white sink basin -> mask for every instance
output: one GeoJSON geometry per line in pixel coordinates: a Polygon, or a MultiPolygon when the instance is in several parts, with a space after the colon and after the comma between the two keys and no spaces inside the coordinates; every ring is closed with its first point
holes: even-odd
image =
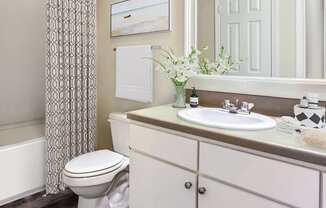
{"type": "Polygon", "coordinates": [[[189,109],[182,110],[178,112],[178,116],[182,119],[193,123],[200,124],[205,126],[225,129],[240,130],[257,130],[270,129],[276,127],[276,122],[271,118],[260,114],[254,113],[248,114],[250,115],[244,114],[232,114],[222,109],[214,108],[195,108],[189,109]]]}

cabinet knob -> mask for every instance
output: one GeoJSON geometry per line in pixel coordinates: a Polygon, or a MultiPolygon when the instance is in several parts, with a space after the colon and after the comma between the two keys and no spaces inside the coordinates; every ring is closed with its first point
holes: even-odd
{"type": "Polygon", "coordinates": [[[132,15],[130,14],[125,16],[124,15],[124,19],[127,19],[132,17],[132,15]]]}
{"type": "Polygon", "coordinates": [[[186,190],[187,189],[191,189],[192,185],[192,183],[190,182],[186,182],[185,185],[186,190]]]}
{"type": "Polygon", "coordinates": [[[202,195],[206,193],[206,191],[207,191],[205,187],[201,187],[198,189],[198,193],[202,195]]]}

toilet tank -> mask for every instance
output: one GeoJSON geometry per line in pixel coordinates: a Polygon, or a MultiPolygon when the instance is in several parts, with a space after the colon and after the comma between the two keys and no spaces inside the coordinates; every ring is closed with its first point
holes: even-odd
{"type": "Polygon", "coordinates": [[[122,154],[126,156],[129,156],[129,120],[127,119],[127,115],[124,113],[111,113],[109,117],[109,121],[110,123],[112,136],[113,144],[114,151],[118,153],[122,154]]]}

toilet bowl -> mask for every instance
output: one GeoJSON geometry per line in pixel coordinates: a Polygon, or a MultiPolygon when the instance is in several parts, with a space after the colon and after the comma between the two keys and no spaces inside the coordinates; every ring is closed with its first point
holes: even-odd
{"type": "Polygon", "coordinates": [[[129,155],[128,141],[129,133],[129,123],[125,114],[118,113],[110,114],[110,120],[114,150],[115,152],[108,150],[101,150],[85,154],[75,158],[68,162],[62,173],[63,181],[73,192],[79,196],[78,203],[78,208],[96,208],[99,203],[100,205],[106,195],[115,176],[122,171],[126,169],[129,164],[129,160],[127,156],[129,155]]]}

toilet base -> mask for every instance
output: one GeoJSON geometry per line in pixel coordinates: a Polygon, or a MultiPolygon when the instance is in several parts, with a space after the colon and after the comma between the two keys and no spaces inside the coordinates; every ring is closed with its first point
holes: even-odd
{"type": "Polygon", "coordinates": [[[88,198],[80,197],[79,195],[78,202],[78,208],[97,208],[101,207],[102,204],[106,204],[105,203],[107,199],[107,197],[105,196],[100,197],[96,198],[88,198]]]}

